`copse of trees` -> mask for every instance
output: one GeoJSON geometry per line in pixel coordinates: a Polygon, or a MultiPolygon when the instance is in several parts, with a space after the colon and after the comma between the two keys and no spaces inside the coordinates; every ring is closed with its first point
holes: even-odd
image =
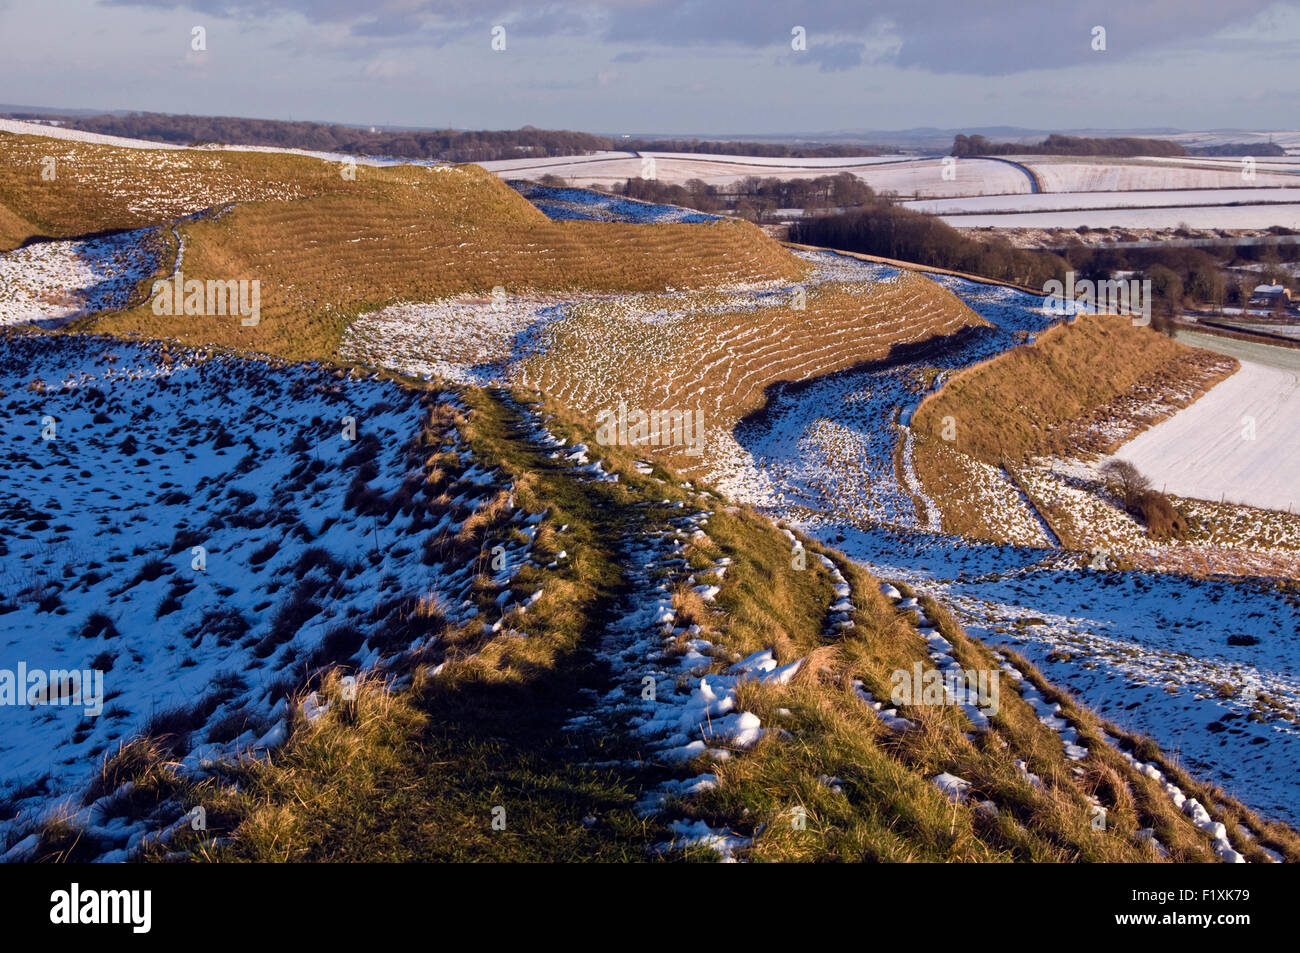
{"type": "Polygon", "coordinates": [[[1213,146],[1193,147],[1188,147],[1186,151],[1189,155],[1202,156],[1232,157],[1239,156],[1283,156],[1287,154],[1285,149],[1273,142],[1267,143],[1227,143],[1213,146]]]}
{"type": "Polygon", "coordinates": [[[974,274],[1039,288],[1050,279],[1062,280],[1069,267],[1064,258],[1049,252],[1019,249],[1003,238],[978,239],[964,234],[936,217],[897,206],[886,199],[878,198],[858,209],[840,214],[817,216],[797,221],[790,228],[790,240],[799,243],[824,246],[974,274]]]}
{"type": "Polygon", "coordinates": [[[1119,500],[1127,511],[1140,520],[1147,528],[1148,534],[1155,539],[1167,539],[1179,537],[1185,534],[1188,528],[1186,519],[1177,509],[1165,494],[1151,488],[1150,481],[1130,462],[1113,458],[1101,466],[1100,473],[1107,487],[1119,500]]]}
{"type": "Polygon", "coordinates": [[[1080,137],[1052,134],[1039,144],[1005,143],[990,142],[984,136],[959,134],[955,137],[951,155],[957,156],[1042,155],[1095,156],[1182,156],[1188,154],[1183,146],[1170,141],[1128,137],[1080,137]]]}
{"type": "Polygon", "coordinates": [[[1158,315],[1168,317],[1177,313],[1184,305],[1193,303],[1214,308],[1245,305],[1257,281],[1228,281],[1223,270],[1238,254],[1239,250],[1229,245],[1200,248],[1174,246],[1124,249],[1079,244],[1064,251],[1063,255],[1079,278],[1097,281],[1107,280],[1122,272],[1131,272],[1134,279],[1151,279],[1154,311],[1158,315]]]}
{"type": "Polygon", "coordinates": [[[708,184],[697,178],[680,185],[651,179],[631,178],[611,191],[628,197],[658,203],[681,205],[707,212],[732,211],[741,217],[760,222],[775,209],[792,208],[818,210],[855,207],[877,200],[876,192],[849,172],[806,179],[783,180],[775,177],[747,176],[726,187],[708,184]]]}

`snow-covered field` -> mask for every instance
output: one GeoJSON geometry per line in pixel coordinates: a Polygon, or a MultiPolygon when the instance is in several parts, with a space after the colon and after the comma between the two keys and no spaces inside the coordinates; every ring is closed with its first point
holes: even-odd
{"type": "Polygon", "coordinates": [[[153,239],[154,231],[145,229],[90,240],[43,242],[0,254],[0,326],[25,323],[53,326],[82,315],[127,304],[138,283],[154,273],[160,261],[159,246],[153,239]]]}
{"type": "MultiPolygon", "coordinates": [[[[87,337],[19,337],[0,341],[0,386],[9,423],[0,433],[5,489],[0,515],[0,670],[100,670],[104,708],[97,715],[85,690],[70,704],[0,704],[0,799],[24,824],[67,799],[68,812],[85,816],[93,836],[116,859],[138,844],[150,824],[115,814],[111,797],[94,805],[76,798],[123,740],[148,730],[163,738],[186,769],[199,770],[203,758],[273,746],[284,734],[289,693],[319,666],[338,661],[360,671],[386,667],[429,639],[413,608],[432,598],[453,621],[475,613],[467,598],[475,567],[443,564],[421,545],[441,530],[452,532],[498,489],[494,475],[479,468],[452,430],[442,448],[461,455],[445,506],[424,496],[420,429],[427,412],[419,392],[310,365],[274,365],[87,337]]],[[[521,566],[529,545],[511,543],[505,565],[521,566]]],[[[521,510],[512,515],[527,539],[537,522],[521,510]]],[[[0,821],[0,838],[8,837],[13,820],[0,821]]]]}
{"type": "Polygon", "coordinates": [[[479,163],[484,167],[508,179],[538,179],[548,174],[562,177],[574,186],[619,185],[629,178],[644,177],[679,185],[696,178],[715,186],[729,186],[748,176],[777,177],[784,179],[810,178],[844,172],[851,173],[876,190],[905,196],[928,197],[1020,193],[1031,192],[1031,181],[1024,172],[1008,162],[977,158],[960,159],[949,178],[942,157],[932,156],[910,158],[894,156],[824,159],[784,159],[656,153],[633,154],[627,153],[479,163]]]}
{"type": "Polygon", "coordinates": [[[1155,229],[1182,226],[1192,229],[1266,229],[1275,226],[1300,229],[1300,204],[1243,206],[1215,205],[1189,207],[1136,209],[1112,207],[1078,211],[1060,211],[972,214],[941,216],[946,223],[958,228],[1054,229],[1099,228],[1155,229]]]}
{"type": "Polygon", "coordinates": [[[1117,451],[1116,457],[1132,462],[1155,483],[1181,496],[1229,500],[1259,507],[1286,510],[1300,509],[1300,372],[1244,361],[1240,369],[1190,406],[1134,438],[1117,451]]]}
{"type": "Polygon", "coordinates": [[[1300,202],[1300,188],[1222,188],[1161,191],[1143,191],[1068,193],[1049,192],[1009,196],[983,196],[913,201],[905,203],[908,208],[933,214],[954,215],[969,213],[1030,212],[1087,209],[1127,209],[1180,206],[1188,207],[1266,203],[1281,204],[1300,202]]]}
{"type": "Polygon", "coordinates": [[[1108,160],[1062,157],[1026,156],[1015,158],[1033,170],[1039,179],[1045,192],[1142,191],[1158,191],[1176,189],[1218,189],[1243,187],[1297,186],[1295,175],[1261,169],[1257,163],[1253,182],[1243,178],[1241,158],[1234,163],[1168,162],[1162,158],[1117,158],[1108,160]]]}

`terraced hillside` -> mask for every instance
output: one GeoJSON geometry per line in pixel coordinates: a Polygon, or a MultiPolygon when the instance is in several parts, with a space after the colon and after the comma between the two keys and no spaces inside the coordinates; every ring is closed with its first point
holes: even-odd
{"type": "MultiPolygon", "coordinates": [[[[942,387],[921,402],[911,422],[915,436],[912,459],[919,483],[945,531],[991,541],[1053,546],[1086,553],[1105,552],[1130,564],[1202,573],[1211,570],[1294,577],[1300,570],[1300,517],[1213,500],[1170,497],[1183,522],[1172,535],[1153,529],[1110,488],[1099,468],[1120,446],[1197,401],[1238,370],[1238,362],[1229,356],[1186,346],[1117,316],[1089,315],[1043,332],[1033,344],[1020,346],[945,379],[942,387]]],[[[1227,445],[1268,453],[1268,445],[1241,439],[1242,417],[1238,414],[1217,421],[1227,445]]]]}
{"type": "Polygon", "coordinates": [[[343,354],[351,359],[410,372],[459,375],[466,380],[500,380],[546,393],[591,420],[622,403],[645,412],[670,409],[700,413],[704,431],[702,447],[645,445],[642,452],[664,457],[688,474],[717,474],[738,464],[741,453],[731,433],[738,420],[765,405],[771,388],[800,382],[887,357],[899,349],[941,340],[985,323],[954,296],[918,275],[825,253],[799,252],[809,274],[798,284],[734,285],[723,290],[675,291],[670,294],[584,295],[512,302],[511,314],[496,313],[487,302],[462,299],[388,309],[360,319],[346,333],[343,354]]]}
{"type": "Polygon", "coordinates": [[[71,237],[106,231],[158,226],[200,211],[237,202],[287,201],[347,187],[337,165],[306,157],[266,153],[163,149],[138,150],[79,142],[73,140],[0,132],[0,166],[6,170],[0,181],[0,252],[35,237],[71,237]]]}
{"type": "Polygon", "coordinates": [[[359,314],[399,302],[424,301],[457,294],[487,295],[500,288],[505,296],[565,292],[607,293],[728,286],[744,282],[790,282],[803,272],[801,264],[751,224],[731,221],[701,225],[552,222],[501,181],[474,166],[432,168],[407,166],[360,171],[352,188],[297,201],[243,204],[222,215],[179,227],[185,245],[180,267],[186,279],[260,281],[261,322],[252,328],[231,317],[156,316],[147,305],[97,322],[97,329],[172,337],[189,344],[218,344],[295,358],[334,356],[346,325],[359,314]]]}
{"type": "MultiPolygon", "coordinates": [[[[0,438],[9,493],[0,514],[0,614],[8,654],[52,674],[27,705],[1,705],[0,854],[6,859],[416,859],[1143,860],[1300,861],[1291,764],[1297,692],[1283,639],[1291,591],[1094,572],[1057,547],[1037,470],[996,473],[1012,547],[946,536],[949,498],[926,474],[927,445],[994,472],[998,469],[928,433],[913,411],[925,396],[1034,335],[1049,346],[1087,330],[1089,346],[1134,347],[1128,331],[1083,322],[1055,332],[1036,295],[950,276],[930,277],[821,250],[786,251],[743,223],[552,222],[480,168],[371,167],[303,196],[273,196],[106,238],[42,243],[0,256],[1,322],[48,327],[0,330],[0,402],[12,424],[0,438]],[[262,282],[261,321],[244,327],[237,316],[166,316],[124,300],[175,268],[185,276],[262,282]],[[594,416],[622,402],[644,410],[702,411],[704,448],[604,445],[594,416]],[[900,675],[945,677],[938,695],[898,696],[900,675]],[[1258,642],[1216,644],[1249,604],[1258,642]],[[1146,641],[1153,619],[1198,656],[1146,641]],[[1229,762],[1213,748],[1232,742],[1249,752],[1229,762]],[[1221,688],[1248,676],[1250,696],[1221,688]]],[[[1098,353],[1073,370],[1054,359],[1036,381],[1113,372],[1098,353]]],[[[1044,440],[1079,415],[1037,393],[1029,379],[1018,398],[1060,410],[1044,440]]],[[[1148,399],[1134,404],[1110,419],[1146,420],[1148,399]]],[[[988,402],[976,414],[1015,412],[988,402]]]]}
{"type": "Polygon", "coordinates": [[[1052,454],[1107,453],[1130,435],[1153,422],[1154,414],[1165,414],[1194,399],[1237,368],[1237,362],[1211,352],[1187,347],[1147,327],[1135,326],[1130,317],[1090,313],[1041,333],[1034,341],[951,377],[939,392],[922,402],[913,417],[912,428],[931,439],[943,439],[945,417],[953,420],[951,448],[989,464],[1052,454]]]}
{"type": "Polygon", "coordinates": [[[1185,774],[1150,743],[1104,723],[1052,688],[1025,660],[971,640],[931,598],[875,579],[839,555],[618,449],[575,445],[583,425],[505,391],[373,379],[330,369],[75,335],[11,335],[0,343],[0,383],[13,419],[32,423],[6,432],[25,502],[8,508],[0,570],[25,581],[3,603],[7,647],[51,667],[101,670],[103,717],[86,715],[87,684],[54,683],[58,707],[4,707],[7,781],[0,833],[5,859],[649,859],[674,857],[805,860],[1300,860],[1300,838],[1185,774]],[[889,702],[897,670],[945,671],[960,665],[999,673],[994,690],[935,705],[889,702]]]}

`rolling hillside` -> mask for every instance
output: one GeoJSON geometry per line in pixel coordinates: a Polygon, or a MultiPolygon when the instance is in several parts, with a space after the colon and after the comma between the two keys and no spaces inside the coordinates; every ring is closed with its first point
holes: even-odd
{"type": "Polygon", "coordinates": [[[1101,721],[1052,688],[1025,660],[971,640],[933,599],[883,582],[831,551],[614,448],[601,454],[577,444],[585,428],[517,393],[370,379],[327,369],[78,335],[13,335],[0,343],[0,384],[24,417],[44,410],[63,427],[53,443],[10,431],[8,457],[41,457],[41,468],[21,467],[32,503],[5,511],[7,558],[31,551],[25,583],[0,605],[11,646],[106,670],[111,717],[86,719],[78,706],[56,709],[34,736],[21,709],[6,708],[5,754],[14,776],[0,824],[6,860],[199,860],[620,859],[1182,861],[1300,859],[1298,838],[1191,778],[1150,744],[1101,721]],[[891,672],[957,665],[998,672],[1001,690],[939,706],[891,704],[891,672]],[[96,537],[96,557],[70,577],[59,568],[96,537]],[[93,500],[107,501],[118,531],[103,534],[93,500]],[[284,474],[270,498],[252,492],[265,473],[284,474]],[[334,423],[346,410],[359,421],[355,444],[334,423]],[[202,448],[202,469],[183,460],[202,448]]]}
{"type": "Polygon", "coordinates": [[[358,315],[400,302],[426,301],[458,294],[490,295],[497,287],[505,297],[562,292],[610,293],[717,287],[741,283],[794,281],[804,266],[755,227],[742,222],[645,226],[583,222],[552,222],[499,179],[472,165],[439,169],[407,166],[361,170],[351,188],[289,202],[270,201],[239,205],[225,214],[179,226],[185,245],[180,267],[186,280],[258,280],[261,284],[261,321],[256,327],[243,326],[237,317],[156,316],[148,305],[95,322],[95,329],[172,337],[189,344],[217,344],[296,358],[334,358],[346,325],[358,315]]]}
{"type": "Polygon", "coordinates": [[[933,439],[942,439],[945,417],[954,422],[952,448],[991,465],[1035,456],[1099,453],[1112,449],[1128,432],[1121,422],[1123,412],[1148,411],[1148,403],[1169,396],[1169,410],[1201,393],[1237,367],[1231,359],[1187,347],[1151,329],[1135,326],[1128,316],[1080,315],[1076,320],[1044,331],[1030,344],[1016,348],[988,363],[960,372],[945,382],[941,391],[920,404],[913,418],[913,429],[933,439]]]}
{"type": "MultiPolygon", "coordinates": [[[[0,610],[6,651],[56,673],[33,706],[0,705],[0,857],[7,861],[448,860],[1300,861],[1288,779],[1257,783],[1289,751],[1290,682],[1270,676],[1249,704],[1278,738],[1258,746],[1245,783],[1124,709],[1109,720],[1060,687],[1055,666],[1073,633],[1044,658],[1011,588],[1039,584],[1054,594],[1053,639],[1100,587],[1046,539],[1010,476],[998,485],[1037,536],[1030,547],[980,547],[943,535],[963,490],[932,462],[953,457],[992,470],[1005,458],[1109,445],[1115,420],[1144,425],[1152,408],[1190,399],[1232,365],[1107,317],[1055,327],[1032,293],[807,249],[791,252],[743,221],[655,224],[552,220],[480,167],[364,166],[348,181],[335,164],[307,157],[0,140],[33,171],[41,148],[67,149],[66,194],[25,179],[3,196],[8,236],[84,235],[0,254],[0,274],[9,286],[0,328],[0,399],[13,423],[0,438],[12,494],[0,512],[0,610]],[[260,281],[260,320],[245,326],[238,315],[157,315],[144,292],[176,270],[187,279],[260,281]],[[608,445],[595,418],[622,401],[635,409],[701,412],[704,446],[608,445]],[[900,673],[945,680],[937,696],[896,697],[900,673]],[[97,697],[71,671],[103,675],[97,697]],[[945,416],[959,421],[954,447],[942,438],[945,416]]],[[[1271,642],[1230,662],[1276,667],[1288,649],[1271,642]]],[[[1150,583],[1137,573],[1112,584],[1141,607],[1150,583]]],[[[1227,615],[1246,595],[1205,587],[1227,615]]],[[[1187,682],[1227,674],[1214,658],[1187,682]]],[[[1275,622],[1288,595],[1279,590],[1266,603],[1275,622]]]]}

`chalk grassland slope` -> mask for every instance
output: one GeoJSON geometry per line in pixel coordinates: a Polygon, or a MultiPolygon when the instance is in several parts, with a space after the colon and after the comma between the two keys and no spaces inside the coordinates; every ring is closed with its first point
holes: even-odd
{"type": "Polygon", "coordinates": [[[306,157],[275,154],[186,150],[134,150],[39,136],[0,133],[0,165],[5,171],[0,180],[0,250],[10,249],[33,237],[72,237],[104,231],[154,226],[212,207],[236,202],[290,200],[348,186],[337,165],[306,157]],[[49,169],[52,179],[42,177],[49,169]]]}
{"type": "Polygon", "coordinates": [[[7,250],[18,246],[33,230],[30,224],[6,205],[0,199],[0,250],[7,250]]]}
{"type": "Polygon", "coordinates": [[[953,295],[922,276],[904,272],[881,281],[831,281],[806,288],[802,310],[788,291],[759,300],[749,299],[745,308],[726,296],[658,297],[590,303],[575,308],[549,327],[546,351],[523,362],[519,382],[555,397],[582,414],[593,415],[623,399],[631,408],[698,410],[708,432],[706,458],[689,456],[680,448],[646,448],[646,453],[666,453],[686,474],[717,460],[723,437],[741,418],[765,405],[772,385],[806,381],[890,356],[898,347],[950,335],[984,322],[953,295]]]}
{"type": "MultiPolygon", "coordinates": [[[[1174,393],[1191,383],[1193,399],[1236,369],[1236,361],[1204,350],[1189,348],[1150,329],[1134,326],[1130,318],[1116,315],[1085,315],[1042,333],[1033,343],[1014,348],[993,360],[953,376],[942,388],[918,407],[911,424],[918,433],[937,439],[942,438],[945,418],[951,417],[956,427],[951,447],[988,464],[1026,460],[1034,456],[1106,453],[1132,433],[1154,422],[1150,417],[1152,398],[1174,393]]],[[[1181,404],[1165,407],[1166,414],[1181,404]]]]}
{"type": "MultiPolygon", "coordinates": [[[[1111,452],[1125,440],[1190,403],[1237,368],[1234,360],[1199,349],[1187,348],[1122,316],[1086,315],[1042,333],[1034,343],[1020,346],[956,375],[920,405],[911,423],[917,435],[913,461],[919,479],[941,511],[944,530],[982,538],[1035,545],[1050,540],[1054,527],[1014,517],[1044,499],[1026,484],[1031,461],[1043,458],[1090,458],[1111,452]]],[[[1092,538],[1090,534],[1058,540],[1068,547],[1092,538]]]]}
{"type": "Polygon", "coordinates": [[[220,216],[179,226],[185,243],[181,269],[186,279],[259,280],[261,299],[260,324],[246,327],[233,316],[156,316],[148,305],[100,320],[95,329],[176,338],[187,344],[214,344],[294,358],[333,358],[347,324],[357,315],[402,301],[423,301],[463,293],[489,294],[499,286],[508,295],[553,292],[621,292],[713,287],[748,281],[792,281],[805,271],[803,265],[754,226],[738,221],[706,225],[552,222],[501,181],[474,165],[439,169],[403,166],[359,169],[348,189],[296,201],[245,203],[220,216]]]}

